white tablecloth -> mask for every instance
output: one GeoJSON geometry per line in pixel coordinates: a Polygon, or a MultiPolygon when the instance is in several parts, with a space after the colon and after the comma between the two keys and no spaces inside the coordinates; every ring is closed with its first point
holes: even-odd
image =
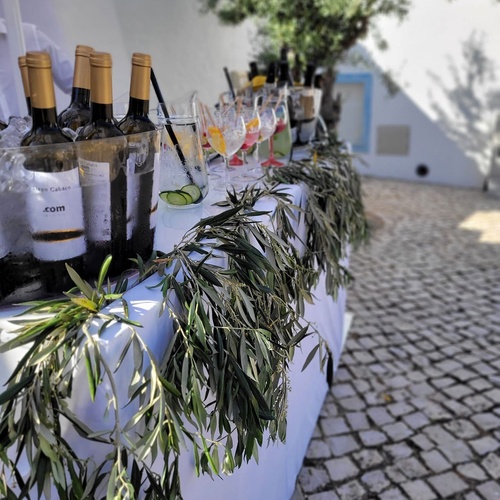
{"type": "MultiPolygon", "coordinates": [[[[291,391],[289,401],[287,439],[285,444],[272,444],[259,450],[259,463],[249,462],[231,476],[212,479],[208,476],[195,477],[192,453],[187,451],[181,455],[180,473],[183,495],[186,500],[197,500],[201,498],[241,500],[260,499],[288,500],[294,491],[296,478],[299,472],[327,390],[326,374],[320,372],[318,357],[302,372],[302,366],[307,355],[316,342],[315,337],[305,339],[302,348],[297,350],[290,374],[291,391]]],[[[147,288],[160,280],[155,275],[126,293],[131,318],[141,323],[140,336],[159,360],[165,351],[173,334],[172,322],[167,313],[160,315],[161,292],[157,289],[147,288]]],[[[222,193],[212,190],[207,198],[196,208],[181,210],[170,209],[161,201],[155,245],[158,250],[169,251],[199,219],[217,213],[222,209],[210,205],[222,197],[222,193]]],[[[315,305],[306,307],[306,319],[313,322],[321,334],[327,340],[337,363],[340,356],[345,334],[344,325],[345,291],[341,290],[337,302],[325,294],[324,283],[320,283],[315,293],[315,305]]],[[[90,399],[84,366],[77,366],[76,371],[73,396],[71,405],[74,411],[91,428],[97,430],[112,427],[112,418],[104,416],[110,389],[108,382],[100,384],[94,404],[90,399]]],[[[115,324],[107,327],[100,339],[101,349],[112,367],[129,337],[129,327],[122,324],[115,324]]],[[[93,457],[98,464],[109,450],[107,446],[82,440],[71,427],[66,427],[65,432],[66,438],[80,457],[93,457]]],[[[116,375],[122,418],[129,418],[133,413],[135,407],[126,405],[129,380],[128,363],[133,363],[130,352],[130,360],[125,361],[116,375]]],[[[3,385],[25,350],[20,348],[0,356],[0,381],[3,385]]],[[[304,194],[300,186],[289,186],[289,190],[296,205],[304,204],[304,194]]],[[[8,327],[7,320],[12,311],[5,309],[0,312],[0,328],[8,327]]],[[[273,210],[273,200],[262,200],[256,209],[273,210]]],[[[110,306],[111,310],[121,313],[121,306],[110,306]]],[[[297,231],[304,232],[303,226],[297,231]]]]}

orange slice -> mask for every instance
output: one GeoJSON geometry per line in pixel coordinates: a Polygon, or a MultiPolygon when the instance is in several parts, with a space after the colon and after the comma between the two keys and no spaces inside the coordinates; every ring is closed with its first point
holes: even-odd
{"type": "Polygon", "coordinates": [[[252,119],[246,124],[246,130],[248,131],[253,129],[258,128],[259,123],[257,117],[252,119]]]}
{"type": "Polygon", "coordinates": [[[216,151],[222,155],[226,155],[226,146],[225,141],[223,135],[221,131],[218,127],[212,126],[208,126],[208,136],[210,137],[209,141],[211,145],[216,151]]]}

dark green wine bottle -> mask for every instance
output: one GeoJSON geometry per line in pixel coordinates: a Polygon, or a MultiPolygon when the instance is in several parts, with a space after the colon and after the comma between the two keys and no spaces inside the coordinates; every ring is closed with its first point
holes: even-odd
{"type": "Polygon", "coordinates": [[[61,128],[68,128],[76,132],[81,127],[86,125],[90,119],[90,62],[89,57],[94,48],[84,45],[77,45],[75,52],[75,62],[71,100],[70,104],[66,109],[62,111],[58,117],[58,123],[61,128]]]}
{"type": "Polygon", "coordinates": [[[83,270],[83,259],[86,249],[82,200],[82,194],[74,148],[71,140],[58,127],[50,55],[44,52],[28,52],[26,58],[31,98],[32,120],[32,128],[22,139],[21,146],[29,146],[24,166],[31,173],[30,186],[26,199],[26,209],[32,240],[33,256],[40,266],[43,281],[48,293],[57,293],[71,288],[73,284],[66,270],[65,264],[69,265],[79,272],[83,270]]]}
{"type": "Polygon", "coordinates": [[[127,175],[127,205],[128,209],[127,226],[128,252],[130,256],[135,258],[138,253],[143,259],[150,258],[153,249],[158,201],[156,184],[159,171],[159,143],[157,134],[143,134],[155,131],[156,127],[149,117],[151,58],[148,54],[134,53],[132,57],[132,65],[128,111],[118,125],[121,131],[128,136],[129,152],[127,175]]]}
{"type": "Polygon", "coordinates": [[[127,268],[127,178],[126,174],[128,153],[127,139],[117,126],[113,116],[112,73],[112,59],[110,53],[100,52],[91,52],[90,57],[91,91],[91,112],[89,124],[80,129],[77,139],[77,151],[83,194],[86,233],[88,249],[85,260],[86,275],[96,277],[104,259],[109,253],[113,257],[110,272],[111,276],[117,276],[127,268]]]}

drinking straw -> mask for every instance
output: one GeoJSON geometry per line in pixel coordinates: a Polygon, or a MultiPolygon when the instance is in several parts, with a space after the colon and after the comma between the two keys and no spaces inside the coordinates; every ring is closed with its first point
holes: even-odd
{"type": "Polygon", "coordinates": [[[186,160],[184,155],[181,149],[177,138],[174,132],[170,123],[168,123],[169,114],[164,100],[155,75],[153,68],[151,68],[150,74],[150,78],[157,98],[160,106],[167,121],[165,127],[178,155],[179,159],[184,167],[185,171],[190,183],[194,184],[194,180],[191,174],[186,165],[186,160]]]}
{"type": "Polygon", "coordinates": [[[223,68],[228,84],[232,97],[233,101],[234,100],[236,96],[232,82],[227,67],[225,67],[223,68]]]}

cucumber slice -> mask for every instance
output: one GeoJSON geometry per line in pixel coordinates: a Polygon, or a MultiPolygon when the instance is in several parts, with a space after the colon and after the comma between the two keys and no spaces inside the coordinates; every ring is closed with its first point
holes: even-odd
{"type": "Polygon", "coordinates": [[[191,197],[187,194],[180,191],[164,191],[159,195],[162,200],[172,205],[186,205],[192,203],[191,197]]]}
{"type": "Polygon", "coordinates": [[[190,184],[183,186],[181,189],[182,192],[187,193],[192,199],[193,204],[195,202],[200,198],[202,194],[200,189],[194,184],[190,184]]]}

